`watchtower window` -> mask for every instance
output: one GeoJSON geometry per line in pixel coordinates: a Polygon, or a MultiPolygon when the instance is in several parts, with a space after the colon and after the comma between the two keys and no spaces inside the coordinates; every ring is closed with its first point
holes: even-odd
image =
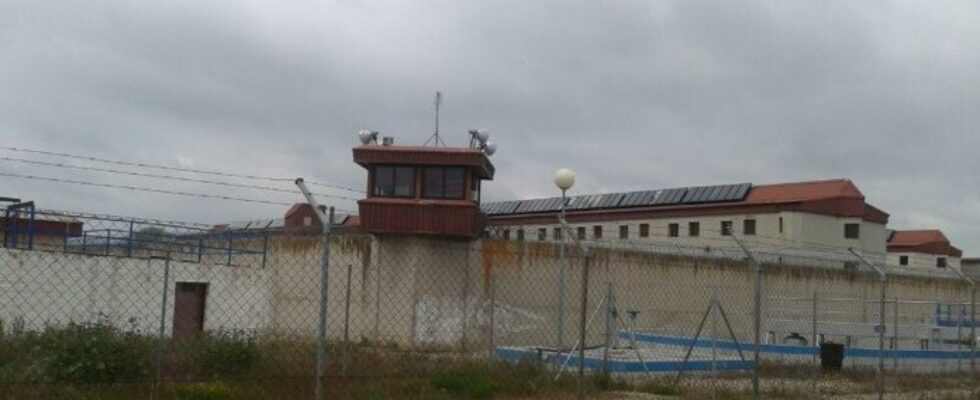
{"type": "Polygon", "coordinates": [[[424,176],[423,185],[423,197],[427,198],[444,199],[463,199],[465,191],[465,169],[461,167],[425,167],[423,171],[424,176]]]}
{"type": "Polygon", "coordinates": [[[374,179],[373,177],[374,186],[371,195],[379,197],[414,197],[414,191],[415,171],[414,167],[400,166],[378,166],[374,168],[374,179]]]}

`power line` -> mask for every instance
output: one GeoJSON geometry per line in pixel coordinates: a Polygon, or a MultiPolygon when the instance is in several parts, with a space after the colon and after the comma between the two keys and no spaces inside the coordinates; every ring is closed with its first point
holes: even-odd
{"type": "Polygon", "coordinates": [[[83,181],[29,175],[25,175],[0,172],[0,176],[36,180],[41,180],[53,182],[74,184],[78,185],[121,189],[185,196],[191,197],[206,198],[264,204],[291,206],[291,203],[280,202],[257,199],[251,199],[238,197],[178,191],[135,186],[108,184],[102,183],[83,181]]]}
{"type": "MultiPolygon", "coordinates": [[[[58,152],[14,147],[0,145],[0,149],[11,151],[38,154],[96,162],[128,166],[204,174],[227,177],[278,182],[293,182],[295,178],[274,177],[258,175],[240,174],[227,172],[161,165],[137,162],[114,160],[103,158],[58,152]]],[[[308,184],[324,187],[332,188],[359,193],[363,193],[364,191],[351,188],[339,185],[324,183],[307,181],[308,184]]]]}
{"type": "MultiPolygon", "coordinates": [[[[189,182],[210,184],[230,187],[252,189],[297,194],[298,190],[290,190],[265,186],[243,184],[192,178],[178,176],[137,172],[95,167],[31,160],[7,157],[0,157],[1,160],[62,168],[74,169],[144,177],[175,180],[189,182]]],[[[312,193],[318,196],[345,200],[356,201],[357,199],[349,197],[320,193],[312,193]]]]}

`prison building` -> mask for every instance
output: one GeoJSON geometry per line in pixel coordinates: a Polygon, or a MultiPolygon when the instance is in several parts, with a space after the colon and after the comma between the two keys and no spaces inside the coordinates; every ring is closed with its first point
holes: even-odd
{"type": "MultiPolygon", "coordinates": [[[[818,252],[826,249],[846,253],[849,248],[877,255],[882,262],[886,249],[886,225],[890,215],[868,203],[859,188],[849,179],[826,180],[754,185],[749,183],[675,188],[629,192],[572,196],[567,199],[566,214],[573,233],[580,240],[647,242],[708,249],[735,245],[727,236],[734,233],[746,243],[758,248],[803,248],[818,252]]],[[[557,219],[562,198],[549,198],[487,203],[482,207],[489,219],[489,235],[518,241],[556,241],[563,238],[557,219]]]]}
{"type": "Polygon", "coordinates": [[[906,267],[927,269],[944,268],[960,268],[961,264],[962,251],[952,245],[943,232],[937,229],[925,229],[921,230],[888,230],[887,259],[888,264],[906,267]]]}

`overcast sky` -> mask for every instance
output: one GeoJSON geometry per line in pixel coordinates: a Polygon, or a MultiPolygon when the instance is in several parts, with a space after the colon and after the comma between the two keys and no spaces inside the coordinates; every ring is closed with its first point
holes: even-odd
{"type": "MultiPolygon", "coordinates": [[[[401,144],[422,144],[433,131],[432,92],[444,92],[441,129],[448,144],[463,145],[469,128],[488,128],[498,145],[496,179],[485,186],[487,199],[506,199],[553,195],[552,172],[561,166],[579,173],[573,194],[737,182],[761,183],[842,177],[854,179],[871,203],[891,213],[891,228],[941,228],[968,253],[980,256],[980,160],[980,5],[974,1],[789,2],[785,1],[266,1],[0,0],[0,145],[242,173],[306,178],[362,188],[366,174],[350,161],[357,128],[378,129],[401,144]]],[[[207,222],[281,216],[283,207],[170,196],[0,177],[0,194],[38,200],[39,207],[207,222]]],[[[298,194],[258,192],[0,161],[0,171],[291,202],[301,200],[298,194]]],[[[80,164],[84,162],[0,150],[2,156],[80,164]]],[[[337,207],[353,208],[351,201],[339,201],[337,207]]]]}

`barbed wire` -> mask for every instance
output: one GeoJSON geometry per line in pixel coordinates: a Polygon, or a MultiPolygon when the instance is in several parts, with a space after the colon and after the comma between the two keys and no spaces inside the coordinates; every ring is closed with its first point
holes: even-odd
{"type": "MultiPolygon", "coordinates": [[[[218,181],[169,175],[136,172],[111,169],[50,162],[31,160],[0,156],[0,160],[62,168],[84,170],[134,176],[154,178],[215,185],[238,188],[270,191],[284,193],[297,194],[300,192],[294,188],[293,190],[257,185],[252,185],[218,181]]],[[[359,200],[354,198],[323,193],[311,193],[317,196],[353,201],[359,200]]]]}
{"type": "MultiPolygon", "coordinates": [[[[243,174],[211,170],[207,170],[183,167],[178,167],[147,163],[118,160],[60,152],[31,149],[10,146],[0,145],[0,149],[9,151],[20,152],[75,159],[103,163],[128,166],[193,173],[203,174],[236,178],[280,182],[292,182],[296,178],[276,177],[259,175],[243,174]]],[[[307,184],[323,187],[333,188],[358,193],[363,193],[365,191],[334,184],[310,181],[306,181],[307,184]]]]}

